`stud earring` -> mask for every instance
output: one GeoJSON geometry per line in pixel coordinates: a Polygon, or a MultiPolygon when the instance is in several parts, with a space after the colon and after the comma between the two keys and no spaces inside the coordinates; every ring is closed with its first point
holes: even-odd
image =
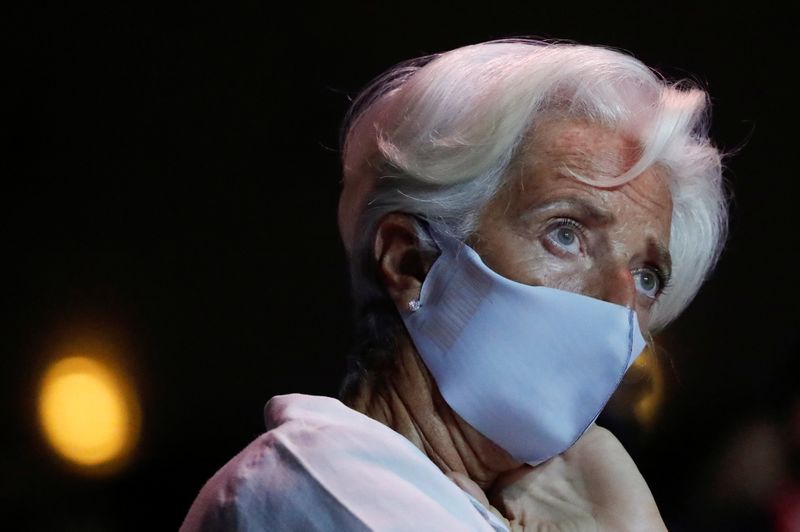
{"type": "Polygon", "coordinates": [[[408,302],[408,308],[411,312],[415,312],[419,310],[421,308],[421,304],[419,300],[420,299],[413,299],[408,302]]]}

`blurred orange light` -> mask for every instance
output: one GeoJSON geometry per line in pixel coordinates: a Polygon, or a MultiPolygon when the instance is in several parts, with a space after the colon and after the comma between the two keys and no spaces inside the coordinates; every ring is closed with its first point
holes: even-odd
{"type": "Polygon", "coordinates": [[[71,356],[54,362],[46,371],[40,387],[38,405],[39,417],[46,439],[58,454],[78,466],[94,467],[118,463],[132,450],[138,440],[140,413],[138,402],[128,382],[120,375],[116,374],[107,366],[95,359],[83,356],[71,356]]]}
{"type": "Polygon", "coordinates": [[[633,406],[634,414],[640,424],[646,428],[652,428],[659,414],[665,398],[665,387],[663,371],[658,358],[652,347],[648,346],[645,350],[633,363],[631,367],[645,374],[649,384],[633,406]]]}

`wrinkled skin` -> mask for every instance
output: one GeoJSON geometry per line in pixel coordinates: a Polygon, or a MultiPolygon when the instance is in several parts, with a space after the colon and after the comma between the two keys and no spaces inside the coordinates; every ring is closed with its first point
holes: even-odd
{"type": "Polygon", "coordinates": [[[649,531],[666,530],[648,487],[631,458],[615,437],[606,429],[593,425],[576,444],[564,453],[536,467],[524,466],[499,477],[487,494],[463,474],[450,474],[451,479],[484,504],[514,531],[649,531]]]}

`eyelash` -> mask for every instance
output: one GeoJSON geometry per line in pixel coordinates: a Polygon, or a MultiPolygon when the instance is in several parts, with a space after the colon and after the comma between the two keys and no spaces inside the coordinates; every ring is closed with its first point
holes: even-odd
{"type": "Polygon", "coordinates": [[[660,288],[657,297],[661,297],[671,288],[672,284],[672,280],[666,276],[662,270],[658,267],[653,265],[648,265],[637,269],[631,272],[634,274],[644,270],[649,270],[653,272],[657,277],[659,281],[660,288]]]}
{"type": "MultiPolygon", "coordinates": [[[[585,226],[579,222],[571,218],[555,218],[547,227],[545,235],[549,240],[551,240],[548,235],[558,228],[569,227],[575,231],[580,243],[582,249],[584,248],[585,234],[585,226]]],[[[554,242],[552,243],[560,248],[561,244],[554,242]]]]}
{"type": "Polygon", "coordinates": [[[552,229],[565,226],[569,226],[575,229],[582,234],[586,228],[579,222],[571,218],[556,218],[550,228],[552,229]]]}

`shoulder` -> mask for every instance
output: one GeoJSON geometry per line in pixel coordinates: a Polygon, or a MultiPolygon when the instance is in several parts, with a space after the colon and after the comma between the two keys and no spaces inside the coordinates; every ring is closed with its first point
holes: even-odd
{"type": "Polygon", "coordinates": [[[186,518],[182,530],[359,530],[378,529],[385,530],[481,529],[488,526],[467,497],[422,453],[407,440],[387,427],[331,398],[294,394],[272,398],[265,407],[265,418],[268,431],[256,439],[212,477],[204,486],[186,518]]]}

